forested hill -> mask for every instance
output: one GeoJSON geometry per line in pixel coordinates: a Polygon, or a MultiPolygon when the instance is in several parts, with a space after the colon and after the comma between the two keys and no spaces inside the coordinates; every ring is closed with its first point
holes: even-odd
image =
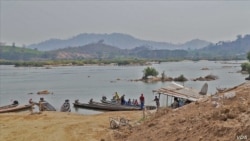
{"type": "Polygon", "coordinates": [[[0,46],[0,59],[9,60],[34,60],[38,59],[39,60],[43,58],[47,58],[46,57],[44,52],[32,49],[18,47],[12,46],[0,46]]]}
{"type": "Polygon", "coordinates": [[[96,58],[100,59],[101,58],[105,59],[110,59],[124,56],[125,55],[125,51],[116,47],[104,44],[101,42],[97,42],[99,43],[94,43],[83,46],[77,47],[70,47],[62,49],[54,50],[55,51],[50,51],[47,53],[51,55],[49,56],[53,56],[53,59],[81,59],[96,58]]]}
{"type": "Polygon", "coordinates": [[[198,53],[200,57],[210,57],[208,58],[217,57],[221,58],[226,57],[230,57],[236,56],[234,57],[241,56],[246,56],[246,53],[250,51],[250,35],[246,35],[243,37],[240,35],[238,35],[236,40],[232,41],[225,42],[221,41],[215,44],[211,44],[208,46],[204,48],[197,51],[197,55],[198,53]]]}

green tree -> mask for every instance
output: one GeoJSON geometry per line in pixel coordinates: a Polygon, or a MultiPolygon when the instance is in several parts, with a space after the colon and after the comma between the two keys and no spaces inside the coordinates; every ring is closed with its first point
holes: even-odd
{"type": "Polygon", "coordinates": [[[179,77],[175,78],[174,77],[174,81],[178,81],[183,82],[188,80],[187,77],[186,79],[182,73],[179,77]]]}
{"type": "Polygon", "coordinates": [[[249,62],[246,66],[246,70],[248,71],[249,77],[250,79],[250,64],[249,62]]]}
{"type": "Polygon", "coordinates": [[[242,67],[241,71],[247,71],[247,65],[250,63],[246,62],[241,64],[241,69],[242,67]]]}
{"type": "Polygon", "coordinates": [[[143,72],[143,79],[147,79],[149,75],[150,76],[157,76],[158,75],[158,71],[154,68],[152,67],[148,67],[144,69],[143,72]]]}

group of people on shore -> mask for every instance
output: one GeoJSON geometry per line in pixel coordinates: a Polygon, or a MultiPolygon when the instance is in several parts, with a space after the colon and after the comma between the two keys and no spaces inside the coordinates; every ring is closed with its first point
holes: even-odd
{"type": "MultiPolygon", "coordinates": [[[[141,109],[145,108],[144,107],[145,102],[145,98],[143,94],[143,93],[140,95],[139,100],[139,104],[137,99],[134,99],[131,101],[130,97],[127,102],[125,99],[125,95],[123,94],[120,98],[119,95],[116,91],[113,97],[112,100],[112,101],[121,103],[121,105],[131,105],[140,106],[141,109]]],[[[160,102],[160,101],[158,97],[156,95],[153,101],[157,102],[156,103],[157,110],[158,108],[159,110],[160,102]]]]}

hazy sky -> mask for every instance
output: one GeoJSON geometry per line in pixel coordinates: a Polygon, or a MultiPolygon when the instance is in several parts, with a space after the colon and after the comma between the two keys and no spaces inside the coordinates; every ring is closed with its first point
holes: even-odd
{"type": "Polygon", "coordinates": [[[125,33],[141,39],[159,41],[163,41],[175,43],[181,43],[196,38],[207,40],[213,42],[232,40],[236,39],[236,35],[243,34],[241,35],[250,34],[250,1],[174,1],[167,1],[139,0],[135,1],[97,0],[93,1],[87,0],[77,0],[73,1],[65,0],[59,0],[55,1],[43,0],[34,1],[28,0],[0,0],[0,41],[10,44],[13,42],[20,45],[28,45],[32,43],[37,43],[52,38],[66,39],[81,33],[125,33]]]}

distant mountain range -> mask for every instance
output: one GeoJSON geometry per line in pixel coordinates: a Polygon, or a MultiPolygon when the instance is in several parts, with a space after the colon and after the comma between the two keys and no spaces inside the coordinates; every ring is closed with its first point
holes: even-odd
{"type": "Polygon", "coordinates": [[[146,46],[139,46],[132,49],[121,49],[115,46],[110,45],[106,44],[103,40],[98,41],[98,42],[85,45],[77,47],[69,47],[55,50],[47,52],[52,58],[50,59],[81,59],[94,58],[103,59],[126,58],[132,58],[155,59],[167,59],[165,60],[191,59],[195,60],[206,59],[210,60],[213,59],[217,60],[228,59],[239,59],[239,58],[243,59],[247,52],[250,51],[250,34],[243,37],[239,36],[235,41],[225,42],[221,41],[216,44],[210,44],[206,47],[200,49],[192,50],[177,49],[173,50],[165,49],[153,49],[149,46],[145,45],[146,46]]]}
{"type": "Polygon", "coordinates": [[[174,44],[166,42],[160,42],[144,40],[138,39],[132,36],[125,34],[120,33],[104,34],[84,33],[83,33],[68,39],[63,40],[61,39],[50,39],[36,44],[32,44],[28,46],[28,48],[39,49],[37,50],[46,51],[60,49],[68,47],[76,47],[83,46],[88,44],[101,42],[107,45],[113,46],[122,49],[132,49],[136,47],[143,46],[147,46],[152,50],[163,49],[167,49],[171,50],[180,49],[186,50],[191,49],[199,49],[207,46],[212,43],[210,43],[210,42],[198,39],[195,39],[182,44],[174,44]]]}
{"type": "MultiPolygon", "coordinates": [[[[246,59],[246,55],[250,50],[250,35],[245,35],[244,37],[239,35],[236,40],[227,42],[221,41],[215,44],[210,44],[205,47],[198,49],[193,50],[191,49],[186,50],[184,49],[176,49],[172,50],[168,49],[152,49],[152,46],[147,45],[143,45],[135,47],[131,49],[122,49],[116,46],[105,43],[105,40],[98,40],[97,42],[91,43],[85,45],[74,47],[69,47],[47,51],[40,51],[36,49],[24,48],[12,46],[0,46],[0,59],[9,60],[59,60],[70,59],[74,60],[91,59],[99,59],[103,60],[107,59],[128,58],[146,59],[165,60],[184,60],[182,59],[197,60],[203,59],[210,60],[225,60],[246,59]]],[[[191,41],[186,43],[186,46],[193,45],[197,41],[191,41]]]]}

